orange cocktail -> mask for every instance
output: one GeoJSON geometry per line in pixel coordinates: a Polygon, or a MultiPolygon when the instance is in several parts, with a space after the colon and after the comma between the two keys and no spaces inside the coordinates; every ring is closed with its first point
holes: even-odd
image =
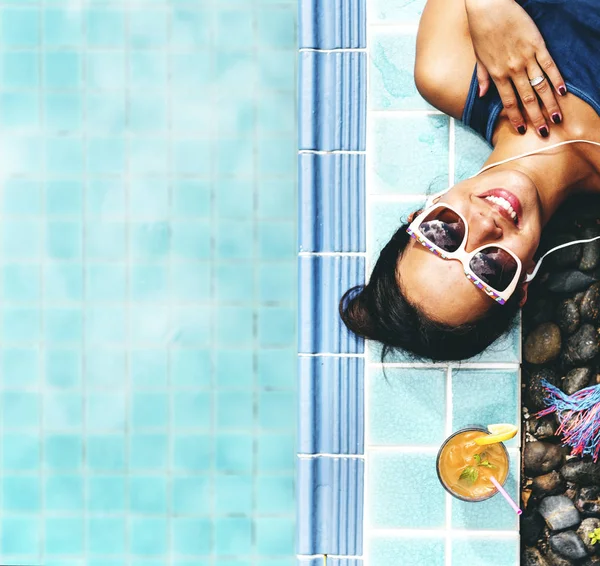
{"type": "Polygon", "coordinates": [[[483,446],[478,445],[474,439],[489,434],[486,430],[478,428],[467,428],[459,431],[450,436],[441,447],[437,459],[437,470],[439,479],[446,490],[454,496],[465,501],[481,501],[492,497],[497,491],[490,479],[492,475],[502,485],[505,481],[508,474],[509,462],[508,454],[504,445],[500,442],[483,446]]]}

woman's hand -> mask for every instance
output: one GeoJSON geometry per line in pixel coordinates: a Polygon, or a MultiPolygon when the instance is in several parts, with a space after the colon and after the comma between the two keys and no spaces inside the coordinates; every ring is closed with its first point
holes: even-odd
{"type": "Polygon", "coordinates": [[[519,107],[517,92],[523,104],[524,109],[540,135],[546,138],[549,134],[548,126],[538,102],[537,93],[553,122],[557,124],[562,121],[562,116],[553,91],[552,85],[560,95],[566,94],[566,87],[557,67],[546,48],[545,43],[535,23],[522,7],[513,0],[465,0],[470,31],[477,61],[477,73],[479,85],[479,96],[483,96],[488,90],[490,77],[495,83],[511,124],[519,133],[524,134],[526,130],[526,124],[519,107]],[[532,88],[529,80],[538,77],[545,77],[543,81],[532,88]]]}

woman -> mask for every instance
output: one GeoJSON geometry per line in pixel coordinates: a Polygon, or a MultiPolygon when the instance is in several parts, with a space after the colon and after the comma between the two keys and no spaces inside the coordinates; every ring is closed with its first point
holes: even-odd
{"type": "Polygon", "coordinates": [[[427,204],[426,209],[409,215],[409,223],[401,226],[381,252],[367,285],[349,290],[340,302],[340,314],[345,324],[357,334],[383,343],[382,359],[390,348],[400,348],[418,356],[441,360],[465,359],[482,351],[509,328],[527,296],[527,273],[534,269],[534,257],[544,226],[567,197],[579,191],[600,192],[600,146],[571,140],[600,141],[600,70],[595,63],[600,53],[600,3],[593,0],[428,0],[418,31],[415,79],[419,91],[431,104],[481,133],[494,147],[487,164],[508,160],[459,183],[427,204]]]}

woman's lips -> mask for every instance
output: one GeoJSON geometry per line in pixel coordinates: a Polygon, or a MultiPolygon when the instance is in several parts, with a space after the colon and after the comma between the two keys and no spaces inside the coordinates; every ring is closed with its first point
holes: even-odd
{"type": "Polygon", "coordinates": [[[517,220],[520,225],[522,214],[522,206],[518,198],[514,194],[510,192],[505,189],[493,189],[482,194],[478,196],[481,198],[484,198],[488,196],[492,196],[499,197],[503,198],[508,201],[513,209],[517,215],[517,220]]]}

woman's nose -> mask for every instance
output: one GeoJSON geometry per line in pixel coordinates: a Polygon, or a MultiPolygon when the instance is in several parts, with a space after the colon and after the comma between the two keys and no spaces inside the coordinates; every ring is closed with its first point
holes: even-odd
{"type": "Polygon", "coordinates": [[[485,243],[499,240],[503,234],[502,228],[497,224],[493,216],[480,211],[473,215],[470,220],[469,233],[468,252],[485,243]]]}

